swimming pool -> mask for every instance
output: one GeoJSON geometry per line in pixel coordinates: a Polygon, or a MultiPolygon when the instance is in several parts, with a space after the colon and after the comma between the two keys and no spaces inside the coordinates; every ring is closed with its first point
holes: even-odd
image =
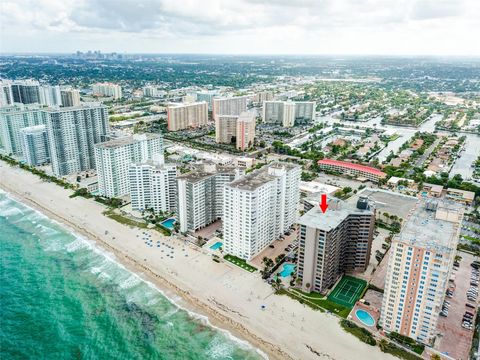
{"type": "Polygon", "coordinates": [[[286,263],[283,265],[282,271],[279,274],[280,277],[284,278],[289,276],[295,271],[295,267],[296,267],[294,264],[286,263]]]}
{"type": "Polygon", "coordinates": [[[223,243],[221,242],[217,242],[209,247],[211,248],[209,249],[215,250],[220,249],[218,248],[222,247],[223,243]]]}
{"type": "Polygon", "coordinates": [[[177,221],[173,218],[168,218],[170,219],[164,220],[165,221],[161,222],[161,225],[170,230],[173,230],[174,228],[174,223],[177,221]]]}
{"type": "Polygon", "coordinates": [[[366,311],[361,309],[358,309],[355,314],[356,316],[364,325],[369,326],[373,326],[375,325],[375,321],[371,315],[366,311]]]}

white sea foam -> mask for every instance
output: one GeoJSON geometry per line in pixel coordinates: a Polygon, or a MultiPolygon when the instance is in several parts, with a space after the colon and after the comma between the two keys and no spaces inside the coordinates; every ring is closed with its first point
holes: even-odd
{"type": "MultiPolygon", "coordinates": [[[[69,232],[79,240],[85,243],[87,247],[95,253],[104,257],[107,262],[115,265],[120,270],[127,271],[130,275],[124,282],[119,285],[121,289],[123,287],[125,289],[138,285],[141,281],[155,290],[179,309],[187,312],[191,318],[201,322],[203,324],[213,328],[224,335],[225,337],[234,342],[242,348],[248,350],[255,350],[259,355],[265,359],[268,359],[268,356],[260,350],[254,347],[248,342],[236,337],[230,332],[224,329],[218,327],[211,324],[207,316],[201,315],[186,308],[178,303],[183,300],[177,296],[170,298],[159,288],[149,281],[145,280],[137,274],[132,272],[119,262],[117,260],[114,254],[99,247],[92,241],[84,238],[76,233],[70,228],[64,224],[62,224],[55,220],[49,218],[37,210],[32,208],[29,206],[14,199],[7,193],[7,198],[11,201],[21,204],[24,207],[31,210],[41,219],[46,219],[69,232]],[[134,283],[136,285],[129,286],[134,283]]],[[[102,270],[101,275],[102,277],[111,278],[111,275],[102,270]]]]}

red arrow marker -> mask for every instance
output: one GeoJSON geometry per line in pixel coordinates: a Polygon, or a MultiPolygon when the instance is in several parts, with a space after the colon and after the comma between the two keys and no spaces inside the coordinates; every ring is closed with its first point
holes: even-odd
{"type": "Polygon", "coordinates": [[[321,203],[319,204],[320,208],[321,209],[323,213],[325,213],[328,207],[327,200],[327,196],[326,194],[322,194],[321,197],[321,203]]]}

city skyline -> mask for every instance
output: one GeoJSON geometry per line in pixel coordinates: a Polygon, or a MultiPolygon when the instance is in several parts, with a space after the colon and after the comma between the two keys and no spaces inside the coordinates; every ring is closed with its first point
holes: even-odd
{"type": "Polygon", "coordinates": [[[244,0],[226,4],[215,1],[178,3],[167,0],[151,0],[138,3],[128,0],[113,3],[109,1],[97,4],[88,0],[78,2],[53,0],[36,2],[32,7],[27,0],[2,2],[2,53],[71,53],[77,50],[97,49],[105,52],[142,53],[255,54],[261,55],[298,54],[325,55],[449,55],[480,56],[480,48],[475,47],[475,32],[470,30],[477,26],[480,15],[480,5],[473,0],[454,1],[450,0],[435,1],[429,0],[403,1],[326,1],[318,2],[306,0],[291,2],[281,0],[265,3],[254,0],[244,0]]]}

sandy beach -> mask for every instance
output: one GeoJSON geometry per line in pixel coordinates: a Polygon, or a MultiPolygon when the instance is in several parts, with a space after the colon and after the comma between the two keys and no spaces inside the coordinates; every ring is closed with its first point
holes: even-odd
{"type": "Polygon", "coordinates": [[[0,161],[0,187],[17,199],[62,223],[77,233],[95,242],[101,247],[114,254],[121,263],[154,284],[180,306],[199,314],[207,316],[211,324],[225,330],[257,347],[271,359],[355,359],[360,360],[395,359],[391,356],[383,353],[376,347],[368,346],[342,330],[335,316],[313,310],[285,296],[275,295],[271,287],[263,281],[258,273],[252,274],[230,264],[213,262],[209,254],[194,246],[174,238],[165,237],[154,231],[130,228],[104,216],[105,207],[99,203],[79,197],[70,199],[71,191],[43,181],[34,175],[0,161]],[[157,240],[170,244],[168,250],[161,253],[160,248],[147,246],[142,238],[145,231],[150,234],[154,244],[157,240]],[[262,304],[267,308],[262,310],[262,304]]]}

